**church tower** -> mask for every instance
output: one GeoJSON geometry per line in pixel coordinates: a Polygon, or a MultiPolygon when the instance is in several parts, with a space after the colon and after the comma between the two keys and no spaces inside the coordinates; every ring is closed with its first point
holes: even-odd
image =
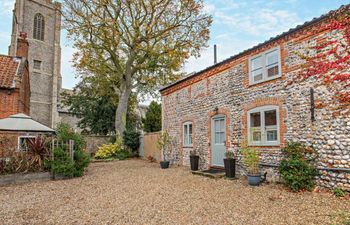
{"type": "Polygon", "coordinates": [[[29,47],[28,58],[29,63],[30,85],[31,92],[30,101],[30,114],[33,119],[50,127],[55,127],[59,119],[58,110],[57,112],[58,97],[61,87],[61,76],[60,72],[61,60],[60,33],[61,29],[61,17],[60,12],[61,4],[50,0],[16,0],[13,12],[13,24],[12,29],[11,44],[9,48],[9,55],[14,56],[16,51],[16,43],[20,32],[26,32],[28,36],[29,47]]]}

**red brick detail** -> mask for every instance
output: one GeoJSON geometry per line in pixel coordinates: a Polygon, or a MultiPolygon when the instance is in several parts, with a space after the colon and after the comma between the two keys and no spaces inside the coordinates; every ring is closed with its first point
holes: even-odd
{"type": "Polygon", "coordinates": [[[196,128],[195,121],[192,117],[184,117],[180,124],[180,148],[181,156],[180,161],[181,159],[180,165],[183,165],[183,156],[184,158],[183,150],[184,148],[188,148],[195,149],[196,144],[195,137],[196,133],[195,126],[196,128]],[[192,124],[192,147],[184,146],[183,143],[183,127],[185,122],[191,122],[192,124]]]}
{"type": "Polygon", "coordinates": [[[285,102],[285,100],[281,98],[277,97],[267,97],[269,98],[264,98],[258,99],[248,104],[243,107],[242,124],[242,137],[246,140],[248,140],[248,136],[247,121],[247,114],[249,110],[253,109],[258,107],[271,105],[278,106],[279,108],[279,114],[280,136],[280,146],[257,146],[257,148],[272,148],[270,149],[276,148],[280,149],[286,146],[286,141],[284,138],[284,133],[287,132],[287,128],[284,121],[285,121],[286,117],[286,110],[282,107],[285,102]]]}
{"type": "MultiPolygon", "coordinates": [[[[327,32],[327,30],[320,30],[323,24],[324,24],[330,21],[326,18],[305,28],[301,30],[296,31],[278,39],[270,43],[264,45],[259,48],[249,51],[237,57],[232,58],[221,64],[220,63],[216,66],[208,70],[198,74],[189,79],[179,83],[164,90],[161,93],[162,96],[165,96],[198,82],[225,71],[237,65],[244,63],[245,69],[246,74],[248,74],[248,59],[252,56],[259,54],[267,50],[277,46],[281,46],[281,59],[282,73],[282,77],[272,80],[264,82],[254,85],[255,86],[267,85],[273,82],[277,79],[284,79],[283,73],[284,74],[292,70],[292,68],[287,68],[284,64],[283,59],[288,55],[284,48],[283,44],[289,41],[297,42],[301,42],[308,39],[312,38],[314,36],[327,32]]],[[[245,87],[249,87],[249,80],[245,79],[244,82],[245,87]]]]}
{"type": "Polygon", "coordinates": [[[228,151],[231,142],[230,139],[230,134],[229,129],[230,119],[229,114],[230,116],[230,110],[227,108],[219,108],[217,112],[213,111],[209,111],[208,114],[208,162],[209,168],[211,165],[211,156],[212,150],[211,146],[212,146],[211,140],[212,124],[212,117],[216,115],[225,115],[226,117],[226,151],[228,151]]]}

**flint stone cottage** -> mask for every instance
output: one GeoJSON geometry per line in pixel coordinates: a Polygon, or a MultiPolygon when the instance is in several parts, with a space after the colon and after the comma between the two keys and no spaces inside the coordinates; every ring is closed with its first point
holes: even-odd
{"type": "Polygon", "coordinates": [[[308,79],[298,83],[289,82],[299,73],[304,60],[299,55],[322,40],[344,39],[343,33],[334,31],[311,32],[327,22],[329,18],[327,14],[288,31],[269,40],[196,73],[183,78],[161,89],[162,103],[162,124],[163,130],[168,132],[172,141],[170,148],[167,154],[172,164],[189,165],[189,157],[190,151],[195,150],[200,157],[200,168],[205,169],[211,167],[222,167],[226,151],[233,151],[237,158],[237,169],[239,173],[245,174],[245,169],[240,152],[241,143],[246,140],[249,146],[257,147],[261,161],[260,170],[267,172],[268,179],[273,180],[279,179],[278,166],[282,156],[280,151],[289,141],[300,142],[313,147],[318,152],[317,166],[321,175],[316,179],[319,185],[330,188],[338,186],[350,190],[350,115],[346,113],[336,113],[327,108],[317,107],[317,104],[323,105],[332,104],[331,100],[334,93],[329,92],[315,79],[308,79]]]}

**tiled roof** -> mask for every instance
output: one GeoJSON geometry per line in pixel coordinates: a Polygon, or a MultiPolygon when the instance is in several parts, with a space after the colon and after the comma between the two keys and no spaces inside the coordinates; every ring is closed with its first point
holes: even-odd
{"type": "Polygon", "coordinates": [[[0,88],[4,88],[9,89],[14,88],[14,81],[17,74],[19,74],[19,69],[21,62],[22,61],[18,58],[9,56],[1,55],[0,56],[0,88]]]}
{"type": "MultiPolygon", "coordinates": [[[[301,25],[299,25],[294,28],[289,29],[288,31],[284,32],[281,34],[274,37],[272,37],[268,40],[250,48],[243,51],[224,60],[218,63],[208,67],[198,72],[193,73],[168,85],[161,87],[159,91],[161,92],[171,87],[184,81],[192,78],[212,69],[216,67],[236,59],[249,52],[259,48],[263,46],[273,42],[279,39],[287,36],[290,34],[317,23],[330,16],[330,14],[335,11],[333,10],[317,18],[314,18],[310,21],[308,21],[301,25]]],[[[345,7],[350,7],[350,3],[349,5],[343,5],[338,9],[345,7]]]]}

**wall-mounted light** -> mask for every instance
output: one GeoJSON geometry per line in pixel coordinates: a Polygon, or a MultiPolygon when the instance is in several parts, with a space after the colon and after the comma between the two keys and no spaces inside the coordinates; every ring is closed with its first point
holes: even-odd
{"type": "Polygon", "coordinates": [[[218,114],[219,109],[217,108],[219,107],[215,107],[215,109],[213,110],[215,114],[218,114]]]}

